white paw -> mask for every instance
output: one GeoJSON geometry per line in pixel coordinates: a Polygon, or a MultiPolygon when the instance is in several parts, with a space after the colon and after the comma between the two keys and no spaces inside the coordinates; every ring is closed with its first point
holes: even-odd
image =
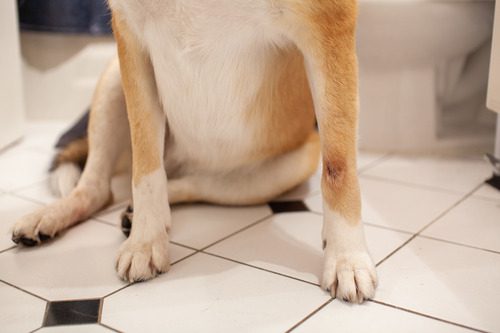
{"type": "Polygon", "coordinates": [[[377,276],[374,265],[368,253],[364,252],[345,253],[340,255],[328,254],[327,250],[325,257],[323,276],[321,285],[323,289],[330,291],[332,297],[348,302],[357,303],[361,303],[365,300],[373,298],[377,284],[377,276]]]}
{"type": "Polygon", "coordinates": [[[151,241],[137,240],[131,237],[123,243],[120,249],[116,264],[116,269],[121,279],[131,282],[143,281],[151,279],[164,272],[168,271],[170,265],[168,251],[169,239],[166,230],[156,237],[151,241]]]}
{"type": "Polygon", "coordinates": [[[58,205],[52,205],[39,210],[23,217],[15,223],[12,232],[12,240],[16,243],[22,243],[23,245],[30,246],[38,245],[43,241],[54,237],[63,227],[67,223],[68,215],[62,210],[58,209],[58,205]]]}

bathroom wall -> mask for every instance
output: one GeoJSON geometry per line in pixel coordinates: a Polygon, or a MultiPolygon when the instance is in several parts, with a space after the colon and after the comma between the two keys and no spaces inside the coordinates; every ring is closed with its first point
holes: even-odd
{"type": "Polygon", "coordinates": [[[83,35],[70,35],[35,32],[21,32],[21,45],[23,64],[23,74],[25,85],[24,89],[26,97],[26,114],[28,120],[74,120],[88,107],[99,75],[116,52],[115,45],[112,37],[94,37],[83,35]]]}
{"type": "Polygon", "coordinates": [[[0,0],[0,41],[2,41],[2,46],[0,54],[0,149],[20,138],[23,132],[24,118],[22,87],[19,45],[18,25],[16,19],[16,5],[14,0],[0,0]]]}

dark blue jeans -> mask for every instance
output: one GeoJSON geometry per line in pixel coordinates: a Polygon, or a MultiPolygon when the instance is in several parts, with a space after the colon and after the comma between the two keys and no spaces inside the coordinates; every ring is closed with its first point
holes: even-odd
{"type": "Polygon", "coordinates": [[[27,30],[45,31],[69,33],[87,33],[96,35],[107,34],[111,33],[110,22],[111,18],[109,10],[107,6],[106,0],[18,0],[19,10],[20,25],[22,29],[27,30]]]}

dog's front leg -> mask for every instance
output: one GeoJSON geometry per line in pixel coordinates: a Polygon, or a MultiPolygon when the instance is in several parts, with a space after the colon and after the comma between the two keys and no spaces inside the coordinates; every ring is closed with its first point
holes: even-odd
{"type": "Polygon", "coordinates": [[[325,1],[312,4],[304,3],[303,8],[294,12],[304,16],[299,19],[300,25],[295,25],[295,38],[299,47],[303,52],[314,99],[321,140],[323,161],[322,187],[324,208],[323,244],[325,249],[324,269],[322,281],[322,287],[330,291],[333,296],[349,302],[360,302],[374,296],[377,279],[374,265],[367,251],[364,233],[360,215],[361,205],[356,165],[358,100],[357,71],[357,63],[355,51],[355,42],[356,8],[355,1],[325,1]]]}
{"type": "Polygon", "coordinates": [[[122,244],[117,261],[117,271],[121,278],[130,281],[140,281],[152,278],[158,274],[167,271],[169,267],[168,248],[169,239],[167,234],[170,223],[170,209],[168,205],[167,180],[163,160],[165,129],[165,116],[159,102],[153,69],[148,55],[138,40],[117,13],[113,13],[113,26],[119,54],[123,85],[126,101],[131,133],[133,161],[133,192],[134,222],[129,238],[122,244]]]}

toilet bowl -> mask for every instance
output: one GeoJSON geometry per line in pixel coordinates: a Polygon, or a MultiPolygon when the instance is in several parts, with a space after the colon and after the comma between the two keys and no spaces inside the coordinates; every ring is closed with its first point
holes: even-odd
{"type": "Polygon", "coordinates": [[[490,121],[485,111],[485,104],[490,42],[493,24],[494,0],[359,0],[358,53],[360,72],[360,148],[375,151],[432,152],[482,146],[493,138],[489,132],[490,122],[493,131],[494,121],[490,121]],[[466,128],[474,122],[472,131],[466,128]]]}

